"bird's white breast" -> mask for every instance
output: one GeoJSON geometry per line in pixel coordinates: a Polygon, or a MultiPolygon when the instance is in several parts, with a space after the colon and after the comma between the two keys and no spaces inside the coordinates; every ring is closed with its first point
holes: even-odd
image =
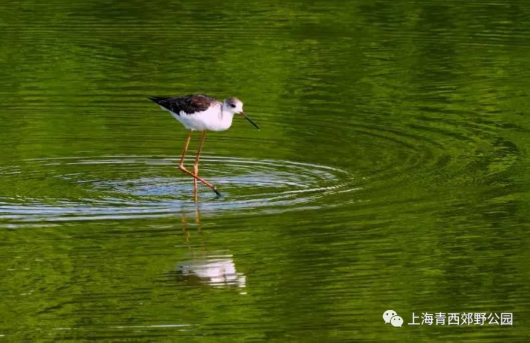
{"type": "Polygon", "coordinates": [[[173,117],[183,124],[188,129],[198,131],[202,131],[206,130],[213,131],[222,131],[226,130],[231,126],[233,115],[225,112],[223,113],[221,109],[221,104],[214,104],[205,111],[201,112],[196,112],[192,114],[187,114],[182,111],[178,114],[175,113],[163,108],[171,113],[173,117]]]}

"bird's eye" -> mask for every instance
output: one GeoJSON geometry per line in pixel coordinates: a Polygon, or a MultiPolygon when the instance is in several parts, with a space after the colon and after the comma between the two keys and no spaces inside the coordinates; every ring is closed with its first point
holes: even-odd
{"type": "Polygon", "coordinates": [[[230,104],[230,106],[231,108],[235,108],[237,106],[234,104],[230,104]]]}

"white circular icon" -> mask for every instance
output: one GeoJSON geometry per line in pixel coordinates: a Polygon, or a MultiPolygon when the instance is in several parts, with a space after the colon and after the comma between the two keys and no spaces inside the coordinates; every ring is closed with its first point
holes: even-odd
{"type": "Polygon", "coordinates": [[[391,318],[391,324],[395,327],[401,327],[403,324],[403,320],[400,316],[396,315],[391,318]]]}
{"type": "Polygon", "coordinates": [[[391,310],[386,310],[383,315],[383,320],[384,318],[385,323],[390,323],[392,318],[392,317],[397,316],[397,313],[395,311],[391,310]]]}

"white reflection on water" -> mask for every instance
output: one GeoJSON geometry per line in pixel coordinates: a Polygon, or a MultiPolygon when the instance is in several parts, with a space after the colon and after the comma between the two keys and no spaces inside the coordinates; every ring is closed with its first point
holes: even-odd
{"type": "Polygon", "coordinates": [[[194,259],[181,262],[176,266],[176,271],[186,278],[193,278],[197,279],[202,283],[208,284],[214,287],[219,287],[236,286],[242,288],[246,287],[246,276],[242,273],[238,273],[233,260],[232,255],[213,255],[194,259]]]}
{"type": "MultiPolygon", "coordinates": [[[[205,284],[214,287],[231,287],[246,288],[246,277],[243,273],[237,272],[233,256],[226,250],[208,251],[205,243],[202,238],[202,230],[201,217],[199,207],[194,207],[192,214],[188,213],[183,213],[181,219],[181,223],[184,234],[185,245],[189,250],[187,253],[187,258],[176,265],[175,270],[178,279],[183,280],[190,284],[205,284]],[[189,230],[189,225],[195,226],[197,230],[199,240],[199,244],[190,244],[191,234],[189,230]],[[194,216],[194,223],[189,223],[188,216],[194,216]]],[[[246,292],[242,292],[239,294],[246,294],[246,292]]]]}

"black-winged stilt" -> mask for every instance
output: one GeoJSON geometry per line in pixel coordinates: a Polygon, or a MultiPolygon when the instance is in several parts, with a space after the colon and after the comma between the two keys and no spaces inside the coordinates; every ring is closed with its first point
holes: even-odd
{"type": "Polygon", "coordinates": [[[220,197],[221,194],[216,187],[198,176],[200,155],[205,138],[206,131],[224,131],[230,128],[234,115],[237,114],[244,116],[252,125],[259,129],[258,125],[253,122],[243,111],[243,103],[238,99],[234,97],[228,98],[221,102],[214,98],[203,94],[195,94],[182,97],[149,97],[147,98],[159,105],[162,109],[168,111],[181,123],[190,131],[186,139],[179,166],[180,170],[194,178],[194,192],[196,200],[197,198],[197,180],[211,189],[220,197]],[[201,131],[202,134],[195,160],[193,173],[186,169],[184,165],[184,160],[191,138],[192,131],[201,131]]]}

